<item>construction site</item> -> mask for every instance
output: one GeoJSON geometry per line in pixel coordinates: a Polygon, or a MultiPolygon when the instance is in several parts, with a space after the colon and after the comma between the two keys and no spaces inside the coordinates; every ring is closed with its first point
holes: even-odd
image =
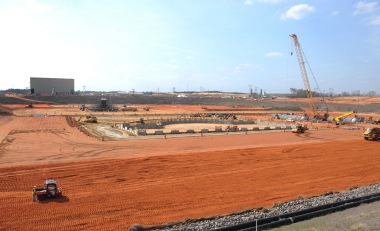
{"type": "MultiPolygon", "coordinates": [[[[0,95],[0,210],[4,212],[0,219],[0,230],[171,230],[224,230],[241,230],[233,227],[239,223],[220,224],[211,220],[230,215],[238,215],[245,211],[258,211],[263,215],[285,203],[339,193],[370,186],[374,188],[370,193],[380,193],[379,181],[380,177],[380,131],[378,123],[380,116],[380,96],[318,98],[312,96],[301,52],[297,47],[298,39],[293,35],[307,98],[255,98],[234,94],[187,94],[185,98],[174,94],[140,95],[29,95],[7,94],[0,95]],[[45,188],[37,187],[37,196],[47,198],[33,202],[30,198],[33,186],[45,181],[45,188]],[[187,224],[207,221],[212,222],[190,228],[187,224]],[[49,186],[60,193],[48,195],[49,186]]],[[[239,217],[245,222],[254,221],[263,217],[256,214],[251,219],[239,217]]],[[[377,222],[374,226],[361,219],[368,227],[379,227],[377,222]]],[[[281,212],[295,211],[293,202],[292,209],[281,212]]]]}
{"type": "MultiPolygon", "coordinates": [[[[252,208],[268,207],[297,198],[317,196],[329,192],[378,183],[380,157],[378,153],[380,143],[363,140],[364,130],[380,117],[379,112],[356,113],[354,118],[364,118],[362,122],[339,124],[327,121],[299,121],[302,111],[272,109],[269,104],[275,105],[279,101],[296,102],[291,99],[286,100],[260,101],[250,106],[155,104],[129,105],[139,109],[135,111],[81,111],[79,104],[53,104],[25,96],[3,95],[0,128],[1,145],[0,150],[1,185],[0,206],[8,215],[1,218],[2,227],[6,230],[29,229],[84,229],[125,230],[135,224],[149,226],[232,213],[252,208]],[[63,197],[35,204],[30,201],[30,190],[34,184],[50,178],[56,179],[63,188],[63,197]],[[292,133],[298,123],[307,124],[308,130],[303,133],[292,133]],[[48,207],[54,209],[42,214],[34,212],[48,207]],[[296,120],[292,121],[275,116],[288,115],[296,120]],[[29,102],[33,102],[33,108],[27,107],[29,102]],[[16,100],[24,103],[7,103],[16,100]]],[[[338,98],[328,104],[336,107],[349,107],[357,109],[351,98],[338,98]]],[[[362,97],[360,107],[370,109],[380,102],[380,97],[362,97]]],[[[336,117],[345,114],[345,110],[329,112],[336,117]]],[[[298,104],[307,103],[307,99],[297,99],[298,104]]],[[[99,97],[93,96],[94,102],[99,101],[99,97]]]]}

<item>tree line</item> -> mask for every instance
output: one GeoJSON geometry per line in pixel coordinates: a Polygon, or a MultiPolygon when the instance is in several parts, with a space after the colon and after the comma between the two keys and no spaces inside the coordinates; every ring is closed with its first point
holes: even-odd
{"type": "MultiPolygon", "coordinates": [[[[366,93],[362,93],[358,90],[359,91],[353,91],[351,92],[345,91],[339,94],[336,94],[332,92],[324,93],[317,92],[315,91],[311,91],[312,96],[315,97],[339,97],[344,96],[342,97],[349,96],[375,96],[378,94],[374,91],[369,91],[366,93]]],[[[307,96],[306,90],[302,89],[292,88],[290,88],[290,97],[295,98],[306,98],[307,96]]]]}

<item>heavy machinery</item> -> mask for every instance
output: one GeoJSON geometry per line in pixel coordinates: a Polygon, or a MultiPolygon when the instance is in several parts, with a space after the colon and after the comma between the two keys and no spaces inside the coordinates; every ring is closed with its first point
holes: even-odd
{"type": "Polygon", "coordinates": [[[122,106],[121,111],[138,111],[138,108],[136,107],[129,107],[125,105],[123,105],[123,108],[122,106]]]}
{"type": "Polygon", "coordinates": [[[292,133],[303,133],[307,130],[308,130],[310,129],[306,126],[308,125],[298,124],[293,130],[292,128],[292,133]]]}
{"type": "Polygon", "coordinates": [[[237,125],[228,125],[225,129],[225,131],[231,131],[229,132],[234,131],[239,131],[239,129],[237,125]]]}
{"type": "Polygon", "coordinates": [[[355,111],[352,111],[348,112],[342,115],[335,117],[332,118],[333,122],[335,122],[336,125],[342,124],[343,119],[347,117],[348,116],[352,115],[353,114],[357,112],[355,111]]]}
{"type": "Polygon", "coordinates": [[[29,103],[29,104],[24,107],[26,108],[34,108],[33,104],[31,103],[29,103]]]}
{"type": "Polygon", "coordinates": [[[372,120],[372,124],[380,124],[380,119],[378,119],[373,121],[372,120]]]}
{"type": "Polygon", "coordinates": [[[41,201],[41,200],[49,198],[60,198],[63,194],[62,192],[62,188],[58,188],[57,185],[56,181],[51,179],[49,179],[45,181],[45,184],[43,188],[35,188],[37,198],[41,201]]]}
{"type": "Polygon", "coordinates": [[[298,62],[302,77],[306,94],[309,100],[309,105],[311,110],[313,114],[314,119],[326,121],[329,116],[328,113],[328,108],[326,103],[323,98],[322,100],[326,107],[325,110],[324,114],[322,116],[317,110],[313,97],[307,73],[305,66],[305,62],[302,53],[303,53],[299,42],[296,34],[292,34],[291,33],[290,38],[291,36],[294,42],[294,45],[298,60],[298,62]]]}
{"type": "Polygon", "coordinates": [[[86,117],[85,118],[84,122],[89,123],[97,123],[97,117],[90,115],[82,115],[78,120],[79,123],[82,119],[82,118],[86,117]]]}
{"type": "Polygon", "coordinates": [[[363,136],[365,140],[371,140],[373,141],[380,140],[380,128],[376,127],[371,127],[373,128],[366,128],[368,129],[364,132],[363,136]]]}

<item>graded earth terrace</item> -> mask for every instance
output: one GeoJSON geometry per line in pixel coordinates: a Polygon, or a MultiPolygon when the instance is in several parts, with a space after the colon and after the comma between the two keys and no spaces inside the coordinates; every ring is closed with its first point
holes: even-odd
{"type": "MultiPolygon", "coordinates": [[[[78,104],[53,104],[54,99],[31,99],[23,96],[11,97],[2,96],[11,100],[11,104],[1,100],[0,133],[0,218],[1,230],[79,230],[126,230],[134,224],[147,226],[232,213],[252,208],[269,207],[274,204],[302,197],[310,197],[333,191],[343,191],[349,188],[379,183],[380,175],[380,142],[363,140],[363,132],[367,127],[376,126],[365,122],[354,124],[337,125],[329,123],[302,122],[310,128],[304,133],[292,133],[290,129],[272,130],[273,123],[293,127],[298,123],[273,119],[272,114],[281,113],[303,114],[302,110],[298,111],[272,106],[283,101],[290,105],[299,104],[302,109],[302,100],[278,99],[271,101],[250,102],[243,106],[241,102],[229,102],[236,105],[158,104],[152,103],[127,105],[137,107],[139,111],[97,112],[80,111],[78,104]],[[223,118],[220,123],[192,123],[168,125],[162,129],[165,134],[137,136],[113,125],[116,124],[138,124],[142,117],[146,123],[172,119],[187,118],[196,114],[204,114],[205,111],[235,114],[238,120],[253,120],[254,124],[238,124],[239,128],[246,127],[247,131],[226,131],[227,124],[223,118]],[[63,191],[63,197],[35,202],[31,202],[31,190],[34,185],[42,185],[46,179],[55,179],[63,191]],[[180,134],[169,134],[171,130],[205,129],[212,130],[221,125],[223,132],[180,134]],[[84,113],[97,116],[97,123],[86,123],[78,120],[84,113]],[[149,107],[149,111],[142,111],[141,107],[149,107]],[[28,108],[28,102],[32,102],[34,107],[28,108]],[[270,130],[263,130],[263,126],[269,126],[270,130]],[[119,138],[116,133],[124,135],[119,138]]],[[[367,108],[356,113],[361,117],[379,119],[380,113],[370,108],[380,102],[376,97],[367,100],[361,99],[359,108],[367,108]]],[[[358,106],[352,99],[337,98],[332,104],[343,107],[341,111],[335,110],[330,113],[337,115],[347,112],[347,105],[358,106]]]]}

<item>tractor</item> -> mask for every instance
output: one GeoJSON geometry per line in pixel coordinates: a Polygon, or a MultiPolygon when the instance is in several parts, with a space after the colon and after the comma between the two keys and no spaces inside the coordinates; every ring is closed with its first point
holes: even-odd
{"type": "Polygon", "coordinates": [[[45,181],[45,186],[42,188],[35,188],[36,194],[37,197],[39,201],[49,198],[60,198],[62,195],[62,188],[58,188],[55,180],[50,179],[45,181]]]}

